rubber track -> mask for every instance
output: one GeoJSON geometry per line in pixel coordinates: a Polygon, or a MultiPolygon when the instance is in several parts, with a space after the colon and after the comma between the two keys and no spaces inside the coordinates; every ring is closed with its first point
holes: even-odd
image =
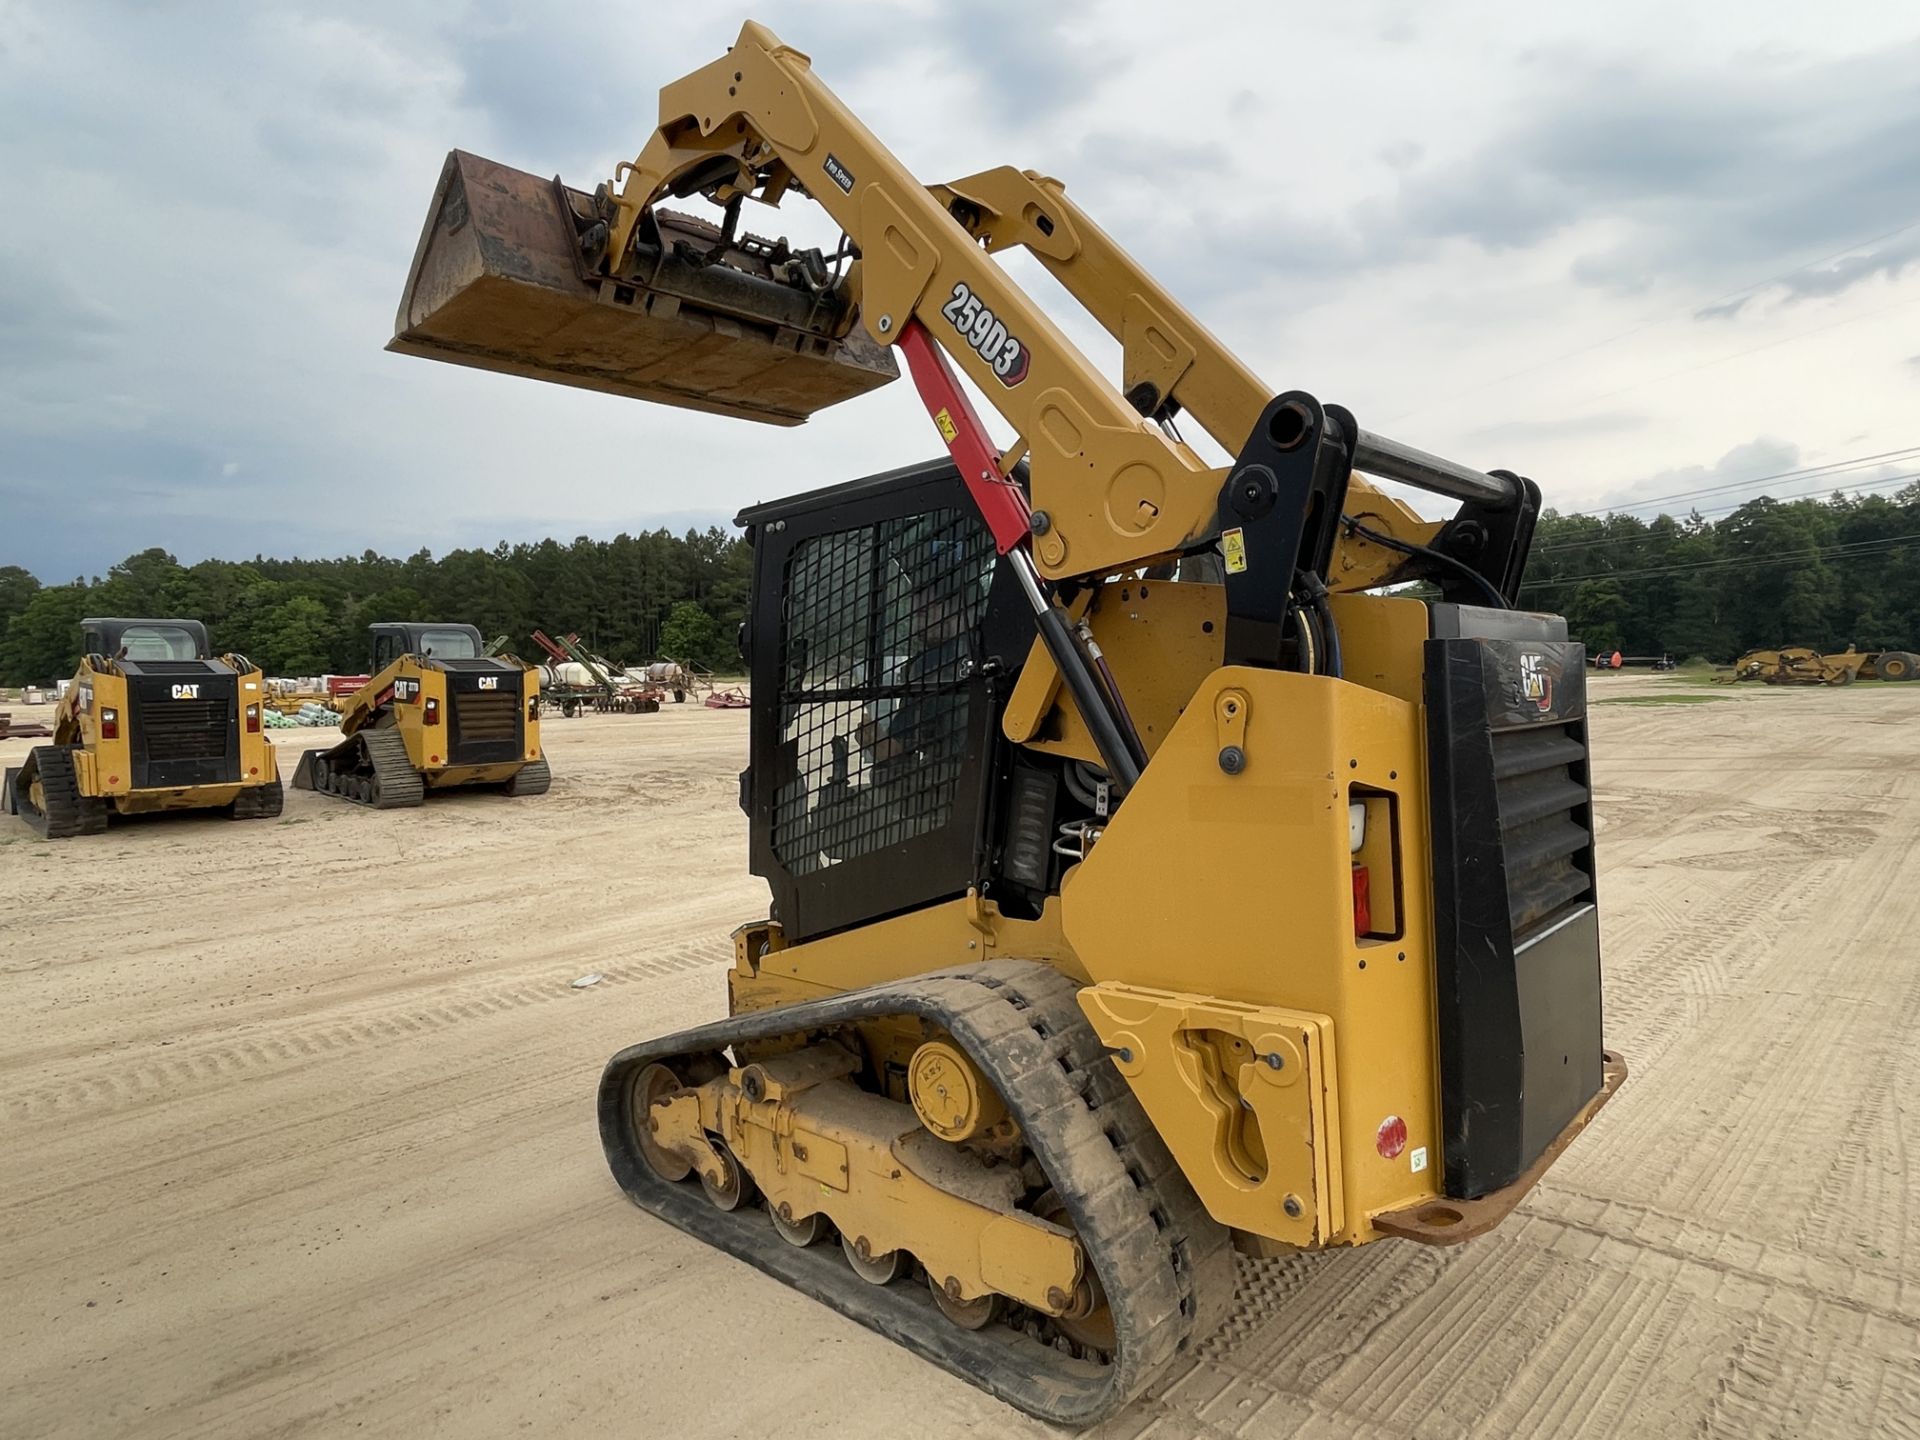
{"type": "Polygon", "coordinates": [[[551,773],[547,760],[542,758],[531,762],[521,768],[504,787],[504,793],[515,798],[545,794],[550,787],[551,773]]]}
{"type": "Polygon", "coordinates": [[[372,801],[363,801],[336,788],[319,789],[313,774],[313,762],[320,752],[304,754],[295,773],[295,788],[311,789],[354,803],[384,810],[421,805],[425,792],[424,780],[408,758],[403,737],[395,728],[363,730],[323,753],[330,766],[345,760],[352,768],[349,774],[362,779],[369,765],[380,783],[380,795],[372,801]]]}
{"type": "Polygon", "coordinates": [[[373,808],[383,810],[414,807],[422,803],[425,793],[424,779],[408,757],[404,739],[397,728],[363,731],[360,737],[379,786],[379,795],[371,802],[373,808]]]}
{"type": "Polygon", "coordinates": [[[281,814],[284,802],[284,787],[277,777],[267,785],[245,787],[232,803],[230,813],[233,820],[273,818],[281,814]]]}
{"type": "Polygon", "coordinates": [[[598,1103],[602,1140],[614,1177],[635,1203],[1042,1420],[1079,1428],[1113,1413],[1173,1368],[1218,1326],[1233,1301],[1234,1269],[1227,1231],[1208,1217],[1078,1008],[1074,981],[1037,961],[999,961],[902,980],[808,1003],[740,1016],[627,1048],[612,1058],[602,1075],[598,1103]],[[1111,1306],[1117,1342],[1109,1365],[1077,1360],[1004,1324],[966,1332],[941,1316],[924,1284],[870,1285],[853,1274],[835,1245],[796,1249],[778,1237],[759,1208],[727,1214],[712,1207],[695,1181],[665,1183],[647,1165],[635,1145],[630,1099],[634,1077],[651,1061],[711,1054],[737,1042],[840,1029],[853,1021],[913,1015],[948,1031],[1000,1091],[1066,1209],[1111,1306]]]}
{"type": "Polygon", "coordinates": [[[48,840],[103,833],[108,829],[109,808],[103,799],[81,795],[71,746],[52,745],[34,747],[29,756],[40,775],[46,810],[37,810],[30,800],[30,779],[24,766],[16,774],[16,787],[13,800],[17,812],[37,832],[48,840]]]}

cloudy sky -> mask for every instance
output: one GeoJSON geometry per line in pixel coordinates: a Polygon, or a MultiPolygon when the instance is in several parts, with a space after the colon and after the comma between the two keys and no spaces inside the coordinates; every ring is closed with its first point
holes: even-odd
{"type": "MultiPolygon", "coordinates": [[[[1840,483],[1887,486],[1920,465],[1920,24],[1910,5],[1618,0],[1608,6],[1352,3],[1342,6],[903,0],[835,4],[759,0],[755,8],[929,183],[1008,161],[1054,174],[1273,384],[1346,404],[1367,427],[1477,465],[1530,472],[1564,511],[1700,490],[1707,509],[1751,493],[1733,483],[1873,455],[1865,467],[1752,487],[1786,495],[1840,483]]],[[[158,543],[184,559],[431,549],[723,519],[739,505],[929,455],[937,441],[905,384],[782,431],[385,354],[396,303],[443,154],[454,145],[589,189],[645,141],[659,85],[719,54],[737,31],[738,13],[648,0],[564,7],[517,0],[356,3],[0,0],[0,559],[59,581],[158,543]]],[[[749,228],[776,232],[784,216],[760,211],[749,228]]]]}

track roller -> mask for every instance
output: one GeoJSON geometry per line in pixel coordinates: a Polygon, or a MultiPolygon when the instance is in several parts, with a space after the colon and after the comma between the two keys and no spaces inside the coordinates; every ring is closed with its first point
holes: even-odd
{"type": "Polygon", "coordinates": [[[943,1282],[929,1275],[929,1286],[937,1307],[950,1322],[967,1331],[978,1331],[986,1328],[999,1314],[1002,1308],[1000,1296],[991,1294],[980,1296],[970,1300],[961,1298],[957,1283],[951,1277],[943,1282]]]}
{"type": "Polygon", "coordinates": [[[751,1176],[723,1140],[713,1137],[713,1149],[720,1163],[721,1171],[717,1177],[701,1174],[700,1183],[712,1205],[722,1212],[731,1213],[751,1204],[758,1191],[751,1176]]]}
{"type": "Polygon", "coordinates": [[[872,1285],[883,1286],[890,1284],[905,1274],[910,1267],[909,1257],[902,1251],[892,1250],[877,1254],[872,1254],[865,1237],[842,1236],[842,1248],[847,1262],[858,1277],[872,1285]]]}
{"type": "Polygon", "coordinates": [[[830,1223],[824,1214],[817,1213],[797,1219],[793,1216],[790,1206],[784,1203],[768,1210],[776,1235],[797,1248],[805,1248],[818,1243],[826,1237],[830,1230],[830,1223]]]}

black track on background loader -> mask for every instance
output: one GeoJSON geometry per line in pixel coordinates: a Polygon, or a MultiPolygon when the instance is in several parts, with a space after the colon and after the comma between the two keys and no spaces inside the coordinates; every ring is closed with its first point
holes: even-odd
{"type": "Polygon", "coordinates": [[[49,745],[34,747],[23,766],[5,771],[5,802],[8,810],[21,816],[38,834],[50,840],[103,833],[108,828],[109,808],[103,800],[81,794],[73,760],[74,746],[49,745]],[[39,782],[45,807],[34,804],[33,788],[36,778],[39,782]]]}

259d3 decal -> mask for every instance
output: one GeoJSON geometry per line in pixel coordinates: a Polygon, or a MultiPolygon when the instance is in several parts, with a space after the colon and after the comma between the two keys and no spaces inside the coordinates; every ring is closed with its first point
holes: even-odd
{"type": "Polygon", "coordinates": [[[941,314],[951,321],[963,339],[990,367],[1004,385],[1012,388],[1027,377],[1030,361],[1028,350],[979,299],[965,282],[956,282],[950,300],[942,307],[941,314]]]}

